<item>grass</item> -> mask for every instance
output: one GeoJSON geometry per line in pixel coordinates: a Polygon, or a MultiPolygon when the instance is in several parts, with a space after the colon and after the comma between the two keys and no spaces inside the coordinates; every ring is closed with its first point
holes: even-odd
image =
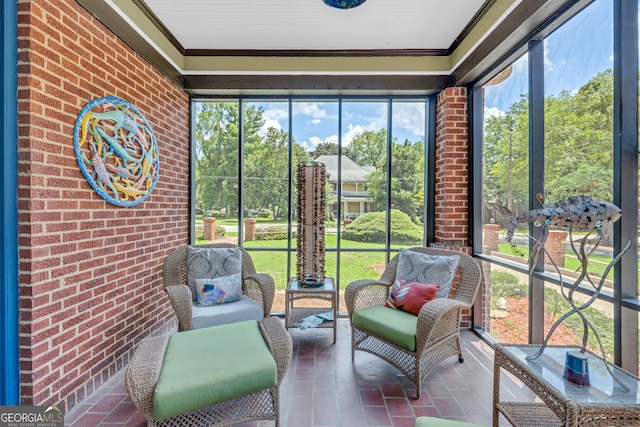
{"type": "MultiPolygon", "coordinates": [[[[344,289],[349,282],[361,279],[378,279],[384,267],[385,263],[385,252],[351,252],[341,251],[340,256],[340,277],[337,278],[337,252],[330,250],[337,248],[337,234],[326,234],[325,239],[325,245],[328,250],[325,255],[325,271],[327,276],[336,278],[341,288],[344,289]]],[[[291,275],[287,271],[287,240],[267,241],[257,241],[245,242],[244,247],[249,250],[258,272],[270,274],[274,279],[277,289],[284,290],[289,277],[295,275],[296,267],[295,249],[297,240],[293,239],[291,253],[291,275]],[[265,250],[250,251],[255,248],[268,249],[274,249],[274,251],[265,250]]],[[[375,249],[384,250],[384,244],[365,243],[343,240],[341,242],[341,249],[375,249]]],[[[203,240],[197,240],[196,244],[209,243],[203,240]]],[[[226,236],[237,236],[237,233],[226,233],[226,236]]],[[[408,246],[394,246],[392,248],[397,249],[408,246]]]]}
{"type": "MultiPolygon", "coordinates": [[[[227,226],[238,226],[238,218],[233,216],[215,216],[216,220],[216,225],[227,226]]],[[[286,218],[275,221],[271,218],[253,218],[256,220],[256,224],[263,225],[283,226],[287,226],[288,222],[286,218]]],[[[325,221],[325,227],[337,227],[337,223],[334,219],[334,221],[325,221]]],[[[203,224],[203,215],[196,215],[195,220],[196,224],[203,224]]],[[[297,223],[293,220],[292,227],[293,225],[294,229],[297,223]]]]}
{"type": "MultiPolygon", "coordinates": [[[[611,262],[612,258],[596,254],[589,257],[588,270],[589,273],[595,276],[601,277],[604,273],[606,266],[611,262]]],[[[581,266],[573,251],[567,251],[565,258],[564,268],[571,271],[579,271],[581,266]]],[[[526,262],[529,258],[529,247],[517,246],[517,251],[516,255],[520,256],[526,262]]],[[[499,244],[499,252],[507,254],[514,254],[514,251],[509,244],[499,244]]],[[[612,280],[613,270],[609,272],[608,278],[612,280]]],[[[640,288],[640,276],[639,274],[638,284],[640,288]]],[[[640,272],[640,261],[638,267],[640,272]]]]}

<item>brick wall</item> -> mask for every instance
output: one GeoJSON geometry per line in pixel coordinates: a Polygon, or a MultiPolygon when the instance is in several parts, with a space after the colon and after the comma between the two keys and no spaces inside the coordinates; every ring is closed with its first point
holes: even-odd
{"type": "Polygon", "coordinates": [[[187,94],[168,80],[72,0],[20,0],[18,21],[19,89],[19,242],[21,403],[27,405],[61,404],[68,410],[89,394],[127,363],[134,346],[142,337],[172,328],[174,321],[169,302],[162,289],[162,263],[169,250],[188,241],[189,171],[189,102],[187,94]],[[134,104],[152,126],[158,144],[161,173],[154,191],[141,205],[125,208],[111,205],[97,195],[80,172],[73,150],[73,127],[78,113],[90,100],[109,95],[120,97],[134,104]]]}
{"type": "MultiPolygon", "coordinates": [[[[469,254],[473,253],[469,243],[469,166],[468,111],[467,90],[463,87],[452,87],[446,89],[439,94],[437,100],[436,127],[435,202],[435,243],[431,246],[457,250],[469,254]]],[[[461,321],[461,327],[471,328],[473,324],[471,311],[465,311],[461,321]]]]}

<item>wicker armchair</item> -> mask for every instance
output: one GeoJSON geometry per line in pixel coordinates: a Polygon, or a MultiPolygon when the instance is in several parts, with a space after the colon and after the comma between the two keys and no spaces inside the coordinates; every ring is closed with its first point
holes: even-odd
{"type": "MultiPolygon", "coordinates": [[[[189,244],[176,249],[168,255],[164,262],[163,273],[163,285],[170,299],[179,323],[179,331],[190,330],[194,328],[194,310],[202,311],[202,307],[195,307],[191,290],[187,285],[186,270],[187,256],[189,244]]],[[[263,318],[269,318],[275,294],[275,284],[273,278],[267,274],[257,273],[251,257],[247,251],[241,248],[242,256],[242,281],[243,293],[249,298],[263,306],[263,318]]],[[[234,244],[218,243],[212,244],[193,245],[199,248],[235,248],[234,244]]],[[[223,304],[225,310],[232,310],[241,303],[223,304]]],[[[216,310],[221,306],[204,307],[205,310],[216,310]]],[[[220,323],[229,323],[225,321],[220,323]]]]}
{"type": "Polygon", "coordinates": [[[417,325],[407,334],[415,334],[415,351],[393,343],[377,334],[376,328],[363,329],[352,323],[354,311],[373,306],[384,305],[394,282],[399,259],[399,254],[390,261],[379,280],[360,280],[349,283],[345,291],[345,299],[352,330],[352,360],[355,355],[355,349],[371,353],[392,364],[415,384],[417,398],[421,393],[421,384],[432,369],[445,359],[456,354],[460,362],[464,362],[459,335],[459,326],[462,308],[471,308],[481,281],[481,271],[479,265],[471,256],[455,251],[440,249],[418,247],[411,250],[431,255],[457,255],[461,257],[458,267],[460,278],[457,290],[453,298],[438,298],[423,305],[418,316],[413,316],[417,325]]]}

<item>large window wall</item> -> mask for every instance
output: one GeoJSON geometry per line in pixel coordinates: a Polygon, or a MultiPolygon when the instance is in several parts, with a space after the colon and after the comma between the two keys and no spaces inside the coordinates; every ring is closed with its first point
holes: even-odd
{"type": "MultiPolygon", "coordinates": [[[[477,177],[475,194],[481,194],[482,204],[475,211],[474,249],[484,265],[487,287],[485,295],[491,314],[478,325],[500,342],[539,343],[548,337],[551,326],[572,308],[565,297],[575,287],[572,298],[576,305],[588,305],[583,312],[596,331],[608,359],[634,372],[638,370],[638,181],[637,148],[638,64],[637,3],[618,0],[596,0],[570,17],[562,16],[520,50],[520,54],[474,89],[474,110],[484,118],[474,125],[477,177]],[[543,208],[548,212],[564,203],[590,206],[580,195],[619,206],[624,214],[616,223],[584,231],[549,225],[534,219],[528,222],[522,213],[543,208]],[[628,243],[631,248],[607,275],[607,268],[628,243]],[[515,219],[517,225],[512,236],[505,226],[515,219]],[[537,243],[543,241],[546,252],[536,255],[537,243]],[[587,264],[579,262],[588,253],[587,264]],[[635,106],[629,115],[628,105],[635,106]]],[[[550,342],[581,345],[583,337],[583,322],[574,314],[556,328],[550,342]]],[[[589,330],[588,348],[602,354],[593,330],[589,330]]]]}
{"type": "MultiPolygon", "coordinates": [[[[425,173],[428,122],[434,122],[426,116],[430,99],[422,97],[375,98],[251,98],[194,100],[195,143],[194,152],[194,203],[195,243],[205,242],[204,223],[215,217],[216,240],[238,244],[250,251],[258,270],[272,275],[280,292],[284,289],[289,277],[295,276],[296,222],[296,166],[302,162],[315,161],[325,164],[327,175],[326,198],[326,275],[335,278],[342,289],[352,280],[379,277],[390,257],[401,248],[426,244],[425,173]]],[[[278,293],[273,310],[284,311],[282,293],[278,293]]]]}

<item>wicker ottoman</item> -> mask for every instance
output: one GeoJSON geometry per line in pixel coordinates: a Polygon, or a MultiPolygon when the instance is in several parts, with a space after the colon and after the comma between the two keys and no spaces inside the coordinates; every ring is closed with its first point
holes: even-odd
{"type": "Polygon", "coordinates": [[[147,337],[141,341],[127,369],[125,378],[128,393],[139,412],[145,416],[148,426],[223,426],[257,420],[274,420],[279,427],[279,387],[288,367],[292,352],[291,338],[278,318],[268,318],[257,322],[251,321],[181,332],[171,336],[147,337]],[[220,353],[227,355],[222,360],[220,353]]]}
{"type": "Polygon", "coordinates": [[[450,420],[436,418],[430,417],[418,417],[416,420],[415,427],[480,427],[479,425],[462,422],[450,420]]]}

